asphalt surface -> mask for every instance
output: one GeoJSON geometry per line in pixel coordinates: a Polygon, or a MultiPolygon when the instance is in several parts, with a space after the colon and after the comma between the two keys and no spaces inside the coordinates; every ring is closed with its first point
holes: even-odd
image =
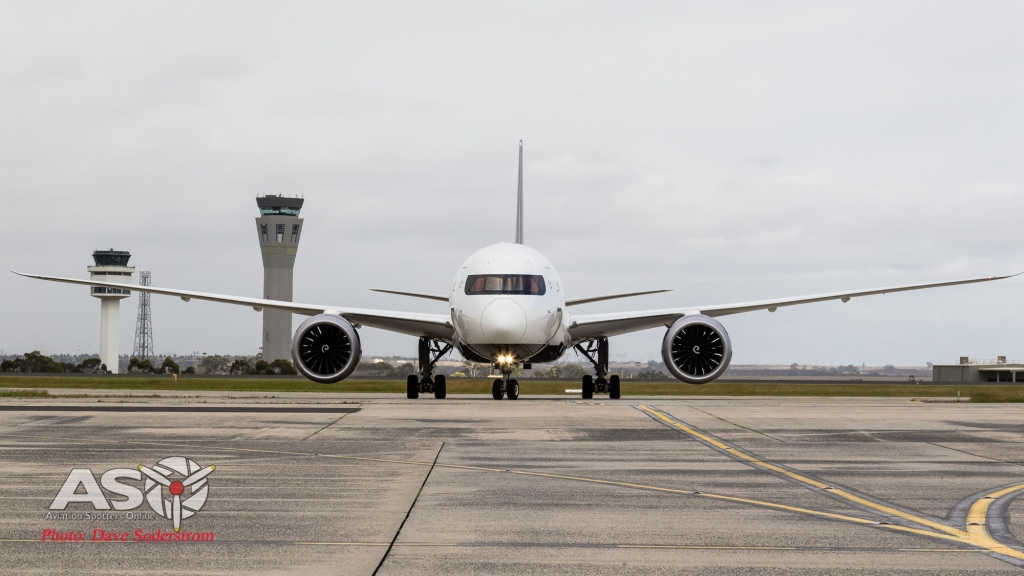
{"type": "MultiPolygon", "coordinates": [[[[908,399],[721,398],[528,399],[495,401],[485,397],[407,400],[389,395],[193,393],[162,393],[160,398],[4,399],[0,425],[0,574],[251,574],[986,574],[1024,571],[1024,501],[1014,499],[1024,491],[1024,405],[915,402],[908,399]],[[185,501],[202,485],[209,497],[194,515],[182,518],[180,536],[214,541],[131,541],[137,536],[173,534],[171,521],[149,505],[98,487],[109,469],[157,468],[162,459],[181,456],[216,470],[181,493],[185,501]],[[95,478],[101,501],[132,510],[96,510],[91,502],[71,502],[63,511],[49,509],[74,468],[95,478]],[[129,542],[91,541],[97,532],[127,536],[129,542]],[[84,542],[52,541],[54,535],[81,534],[84,542]]],[[[170,508],[171,489],[156,486],[154,500],[170,508]]],[[[122,484],[147,490],[142,480],[121,479],[122,484]]],[[[169,480],[184,479],[168,468],[169,480]]],[[[90,489],[77,485],[78,499],[90,489]]]]}

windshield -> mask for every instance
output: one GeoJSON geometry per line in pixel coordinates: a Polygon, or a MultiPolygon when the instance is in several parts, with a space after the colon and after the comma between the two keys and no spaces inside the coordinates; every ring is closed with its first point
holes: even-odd
{"type": "Polygon", "coordinates": [[[481,294],[506,294],[529,295],[545,295],[545,285],[542,275],[512,275],[471,275],[467,278],[465,291],[466,295],[481,294]]]}

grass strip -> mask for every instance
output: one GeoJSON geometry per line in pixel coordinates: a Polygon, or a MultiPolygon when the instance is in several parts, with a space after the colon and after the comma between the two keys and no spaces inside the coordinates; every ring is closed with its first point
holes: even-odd
{"type": "Polygon", "coordinates": [[[976,387],[970,395],[971,402],[984,403],[995,403],[1024,402],[1024,386],[1001,386],[997,387],[976,387]]]}
{"type": "MultiPolygon", "coordinates": [[[[786,396],[809,397],[925,397],[970,398],[974,402],[1024,402],[1024,386],[935,384],[869,383],[850,384],[735,382],[718,382],[697,386],[676,382],[645,382],[623,381],[621,394],[628,396],[674,395],[685,396],[786,396]]],[[[194,391],[285,392],[405,393],[405,382],[396,380],[346,380],[337,384],[324,385],[305,380],[188,378],[175,381],[170,379],[138,378],[6,376],[0,378],[0,396],[15,397],[46,397],[48,389],[93,389],[139,391],[194,391]]],[[[580,389],[580,383],[575,381],[533,381],[526,379],[520,381],[522,395],[565,395],[565,389],[580,389]]],[[[447,384],[448,394],[490,394],[492,379],[449,378],[447,384]]]]}
{"type": "Polygon", "coordinates": [[[41,398],[52,397],[47,390],[0,390],[0,398],[5,397],[30,398],[41,398]]]}

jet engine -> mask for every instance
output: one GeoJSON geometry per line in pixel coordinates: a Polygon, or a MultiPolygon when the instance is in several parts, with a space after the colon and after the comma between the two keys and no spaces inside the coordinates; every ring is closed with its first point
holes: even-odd
{"type": "Polygon", "coordinates": [[[300,325],[293,338],[291,352],[294,365],[301,374],[312,381],[326,384],[338,382],[349,376],[355,369],[361,357],[361,348],[358,333],[349,321],[337,314],[321,314],[309,318],[300,325]]]}
{"type": "Polygon", "coordinates": [[[668,329],[663,341],[662,355],[666,367],[672,375],[678,379],[691,384],[702,384],[715,380],[723,374],[731,361],[732,347],[728,334],[722,325],[713,318],[702,315],[693,315],[680,318],[668,329]]]}

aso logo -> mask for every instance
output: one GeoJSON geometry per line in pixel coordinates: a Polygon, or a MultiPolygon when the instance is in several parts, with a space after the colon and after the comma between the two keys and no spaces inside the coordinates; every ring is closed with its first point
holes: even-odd
{"type": "Polygon", "coordinates": [[[180,532],[181,520],[194,516],[206,502],[209,491],[208,477],[215,469],[214,465],[203,467],[190,459],[182,457],[168,457],[149,467],[141,465],[136,469],[121,468],[109,470],[102,475],[98,484],[91,469],[73,469],[50,506],[50,510],[64,510],[70,503],[89,503],[97,510],[133,511],[146,502],[156,514],[172,521],[174,532],[180,532]],[[145,481],[142,488],[123,482],[123,480],[145,481]],[[104,490],[124,498],[109,500],[105,495],[104,490]]]}

